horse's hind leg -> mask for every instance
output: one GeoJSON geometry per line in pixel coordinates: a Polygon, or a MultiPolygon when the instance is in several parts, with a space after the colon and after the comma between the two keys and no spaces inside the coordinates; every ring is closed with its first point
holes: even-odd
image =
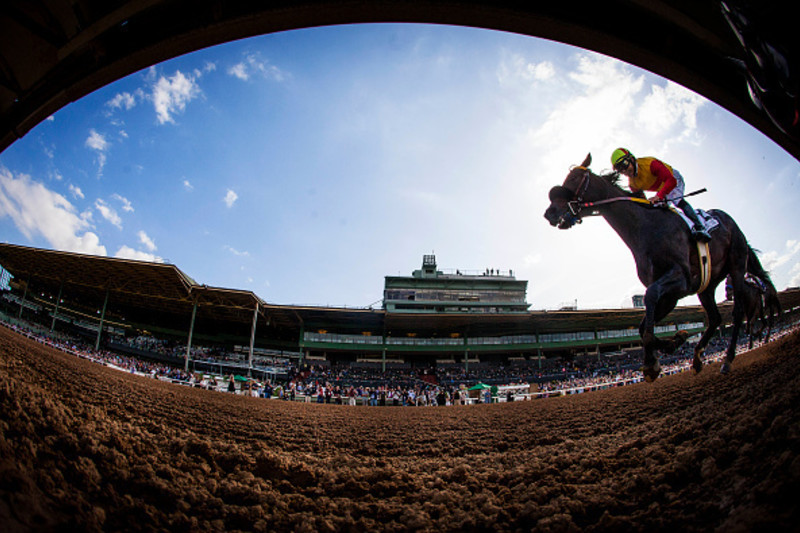
{"type": "Polygon", "coordinates": [[[642,340],[644,351],[644,364],[642,368],[642,371],[647,382],[652,382],[661,374],[661,368],[658,359],[654,352],[657,339],[652,331],[646,333],[642,336],[642,340]]]}
{"type": "MultiPolygon", "coordinates": [[[[763,301],[763,297],[759,296],[754,315],[754,322],[757,317],[759,320],[760,326],[755,334],[755,338],[761,339],[764,333],[764,330],[768,328],[767,320],[764,315],[765,307],[763,301]]],[[[769,328],[767,334],[769,336],[769,328]]],[[[767,340],[763,341],[767,343],[767,340]]],[[[751,341],[752,343],[752,336],[751,341]]]]}
{"type": "Polygon", "coordinates": [[[702,371],[703,364],[702,361],[702,356],[708,343],[721,323],[721,316],[714,299],[715,287],[710,287],[705,291],[698,295],[700,301],[706,313],[708,325],[694,349],[693,368],[696,374],[702,371]]]}
{"type": "MultiPolygon", "coordinates": [[[[732,320],[732,328],[730,340],[726,353],[725,361],[723,363],[720,370],[722,374],[726,374],[730,372],[732,364],[736,355],[736,349],[739,332],[744,316],[744,306],[742,302],[741,291],[736,291],[736,284],[734,288],[735,293],[732,320]]],[[[736,282],[734,276],[734,284],[736,282]]]]}
{"type": "Polygon", "coordinates": [[[767,315],[765,324],[766,332],[763,343],[768,343],[770,338],[773,326],[773,321],[772,310],[770,307],[767,311],[767,315]]]}

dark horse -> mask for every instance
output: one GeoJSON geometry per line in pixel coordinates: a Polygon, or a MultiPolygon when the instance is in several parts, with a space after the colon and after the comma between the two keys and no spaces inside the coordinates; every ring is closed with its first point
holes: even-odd
{"type": "MultiPolygon", "coordinates": [[[[763,275],[758,275],[751,273],[746,274],[743,295],[744,314],[747,323],[746,330],[749,340],[749,348],[753,349],[754,338],[760,338],[766,329],[764,341],[768,342],[773,328],[775,316],[780,316],[781,310],[780,301],[767,273],[763,271],[763,275]],[[760,327],[755,331],[756,320],[760,320],[760,327]]],[[[733,292],[729,277],[726,281],[726,299],[733,299],[733,292]]]]}
{"type": "Polygon", "coordinates": [[[733,325],[730,342],[721,370],[723,374],[729,372],[735,356],[736,344],[744,312],[742,297],[747,270],[763,272],[759,260],[734,220],[722,210],[708,211],[719,223],[709,244],[711,266],[710,279],[705,289],[701,290],[701,272],[697,247],[686,224],[681,217],[666,209],[652,207],[641,196],[625,191],[616,184],[619,176],[615,173],[599,176],[590,171],[591,157],[590,153],[580,166],[572,168],[561,186],[553,187],[549,194],[551,203],[544,215],[551,225],[563,230],[572,227],[588,214],[601,214],[630,249],[634,257],[639,279],[647,287],[644,300],[645,313],[639,328],[644,350],[643,374],[648,382],[656,379],[661,371],[655,351],[674,352],[689,336],[682,330],[669,340],[659,339],[654,333],[654,326],[671,312],[681,298],[697,292],[707,318],[707,327],[694,350],[693,368],[698,373],[702,368],[701,357],[709,341],[721,323],[721,316],[715,301],[715,289],[730,273],[734,292],[733,325]]]}

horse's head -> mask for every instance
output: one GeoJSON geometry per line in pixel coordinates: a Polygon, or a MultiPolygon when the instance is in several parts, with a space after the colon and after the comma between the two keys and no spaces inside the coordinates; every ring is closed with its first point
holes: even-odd
{"type": "Polygon", "coordinates": [[[545,212],[544,216],[552,226],[556,226],[560,229],[568,229],[581,221],[580,209],[576,205],[583,201],[589,185],[591,173],[588,168],[591,163],[591,154],[588,154],[582,164],[571,169],[562,185],[553,187],[549,193],[550,205],[545,212]]]}

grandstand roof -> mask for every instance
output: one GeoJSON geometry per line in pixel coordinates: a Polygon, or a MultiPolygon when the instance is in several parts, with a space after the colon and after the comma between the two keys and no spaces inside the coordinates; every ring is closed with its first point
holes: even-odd
{"type": "MultiPolygon", "coordinates": [[[[96,316],[108,292],[108,320],[124,320],[128,324],[156,326],[180,334],[188,333],[193,305],[197,302],[196,332],[241,341],[249,337],[254,311],[258,303],[258,338],[277,338],[297,342],[302,331],[323,330],[340,333],[400,336],[412,333],[422,337],[438,337],[456,334],[469,337],[553,333],[636,327],[641,319],[643,309],[580,310],[576,311],[537,311],[501,314],[462,314],[388,313],[380,309],[352,309],[292,306],[269,304],[252,292],[200,285],[174,265],[77,254],[0,243],[0,264],[15,276],[15,284],[28,283],[39,294],[57,295],[63,286],[62,298],[72,307],[96,316]]],[[[669,321],[676,324],[703,321],[704,313],[700,306],[677,307],[669,316],[669,321]]],[[[800,306],[800,289],[781,292],[783,308],[800,306]]],[[[729,318],[732,306],[728,301],[719,306],[724,318],[729,318]]]]}
{"type": "Polygon", "coordinates": [[[256,302],[261,307],[267,304],[252,292],[199,285],[174,265],[39,249],[9,244],[0,244],[0,264],[15,276],[17,283],[25,283],[40,292],[55,296],[63,289],[62,298],[84,310],[102,307],[107,291],[111,317],[124,318],[127,322],[145,324],[152,323],[155,319],[166,327],[181,331],[188,329],[194,301],[212,321],[251,323],[256,302]]]}

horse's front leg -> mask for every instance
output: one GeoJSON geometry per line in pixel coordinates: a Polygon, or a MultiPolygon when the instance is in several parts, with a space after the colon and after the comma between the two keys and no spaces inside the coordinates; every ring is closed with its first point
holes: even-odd
{"type": "Polygon", "coordinates": [[[656,354],[657,349],[664,343],[655,336],[654,329],[657,319],[665,315],[663,305],[660,306],[660,302],[676,302],[682,296],[686,294],[688,283],[685,273],[679,266],[675,266],[664,275],[648,286],[644,297],[645,309],[645,315],[640,327],[640,333],[642,340],[644,352],[644,362],[642,370],[646,381],[651,382],[655,380],[662,371],[656,354]]]}

